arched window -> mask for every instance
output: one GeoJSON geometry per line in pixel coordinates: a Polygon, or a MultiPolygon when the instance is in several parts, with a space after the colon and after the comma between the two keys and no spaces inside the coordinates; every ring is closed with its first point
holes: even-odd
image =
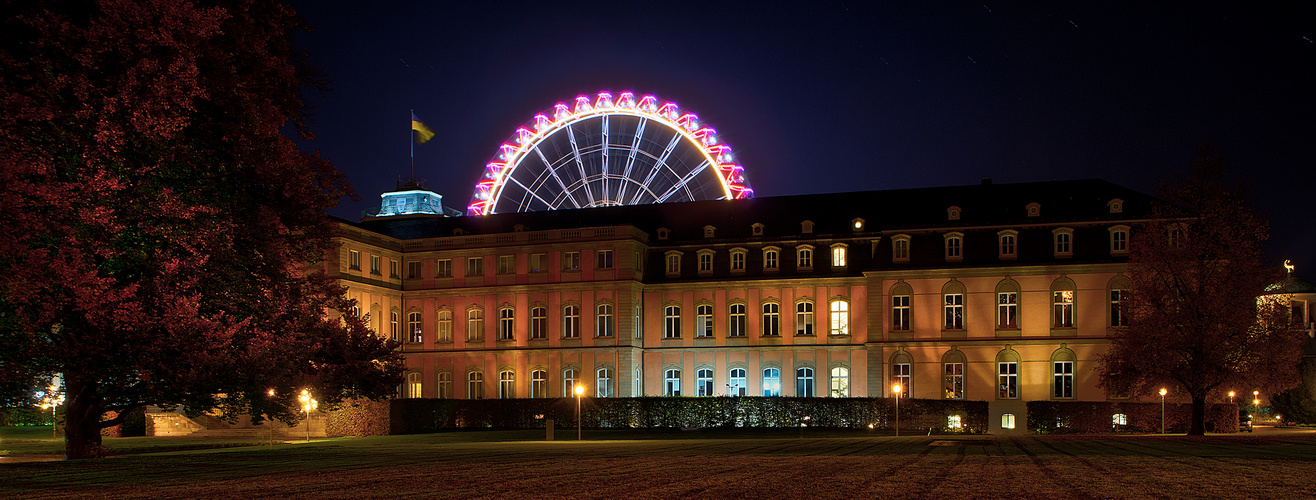
{"type": "Polygon", "coordinates": [[[547,397],[547,372],[544,370],[533,370],[531,373],[530,398],[543,398],[547,397]]]}
{"type": "Polygon", "coordinates": [[[578,382],[578,374],[577,370],[571,368],[563,370],[563,389],[562,393],[563,397],[574,397],[574,389],[578,382]]]}
{"type": "Polygon", "coordinates": [[[847,246],[843,243],[836,243],[831,246],[831,263],[832,267],[836,268],[847,267],[847,246]]]}
{"type": "Polygon", "coordinates": [[[438,388],[437,397],[443,399],[449,399],[453,397],[452,387],[453,379],[452,373],[446,372],[441,372],[437,374],[438,388]]]}
{"type": "Polygon", "coordinates": [[[674,305],[667,305],[664,310],[664,338],[681,338],[681,315],[680,306],[674,305]]]}
{"type": "Polygon", "coordinates": [[[397,310],[391,310],[389,317],[389,322],[390,340],[397,342],[401,342],[401,337],[400,330],[401,330],[399,314],[397,310]]]}
{"type": "Polygon", "coordinates": [[[422,389],[421,374],[416,372],[412,372],[407,375],[407,398],[422,398],[422,389]]]}
{"type": "Polygon", "coordinates": [[[833,335],[849,335],[848,301],[844,299],[833,299],[829,304],[829,314],[830,318],[829,333],[833,335]]]}
{"type": "Polygon", "coordinates": [[[948,330],[963,330],[965,327],[964,317],[965,305],[965,290],[963,284],[957,281],[950,281],[943,286],[943,329],[948,330]]]}
{"type": "Polygon", "coordinates": [[[763,369],[763,396],[780,396],[780,369],[773,367],[763,369]]]}
{"type": "Polygon", "coordinates": [[[578,338],[580,335],[580,306],[575,304],[568,304],[563,307],[563,338],[578,338]]]}
{"type": "Polygon", "coordinates": [[[596,396],[602,398],[614,397],[613,386],[613,381],[612,370],[608,368],[601,368],[596,371],[596,396]]]}
{"type": "Polygon", "coordinates": [[[950,262],[961,261],[963,258],[963,233],[957,232],[952,232],[944,235],[944,254],[945,260],[950,262]]]}
{"type": "Polygon", "coordinates": [[[713,374],[713,370],[706,368],[697,369],[696,389],[697,387],[697,396],[714,396],[713,374]]]}
{"type": "Polygon", "coordinates": [[[530,320],[530,338],[542,340],[547,338],[547,308],[541,306],[531,307],[530,320]]]}
{"type": "Polygon", "coordinates": [[[942,357],[944,380],[943,397],[946,399],[964,399],[965,395],[965,371],[966,359],[962,351],[953,348],[942,357]]]}
{"type": "Polygon", "coordinates": [[[1057,257],[1069,257],[1073,255],[1073,229],[1064,227],[1053,230],[1054,254],[1057,257]]]}
{"type": "Polygon", "coordinates": [[[515,397],[514,393],[515,377],[514,372],[510,370],[505,370],[499,372],[499,399],[510,399],[515,397]]]}
{"type": "Polygon", "coordinates": [[[763,267],[765,271],[776,271],[779,269],[780,249],[777,247],[765,247],[763,250],[763,256],[764,260],[763,267]]]}
{"type": "Polygon", "coordinates": [[[892,236],[892,240],[893,262],[909,262],[910,256],[910,236],[902,234],[892,236]]]}
{"type": "Polygon", "coordinates": [[[1019,359],[1018,353],[1007,346],[1007,348],[999,352],[996,358],[998,371],[998,399],[1018,399],[1019,359]]]}
{"type": "Polygon", "coordinates": [[[467,325],[467,340],[479,340],[483,335],[483,309],[475,306],[467,311],[468,316],[467,325]]]}
{"type": "MultiPolygon", "coordinates": [[[[891,385],[899,384],[902,388],[898,396],[902,398],[910,398],[913,391],[912,384],[912,358],[908,352],[902,350],[894,354],[891,359],[891,385]]],[[[887,386],[886,391],[892,388],[887,386]]]]}
{"type": "Polygon", "coordinates": [[[515,340],[514,313],[514,309],[510,307],[499,308],[498,340],[503,341],[515,340]]]}
{"type": "Polygon", "coordinates": [[[801,270],[810,270],[813,266],[813,247],[810,245],[801,245],[797,247],[797,268],[801,270]]]}
{"type": "Polygon", "coordinates": [[[835,367],[831,369],[830,378],[830,386],[829,397],[849,397],[850,393],[849,386],[849,370],[845,367],[835,367]]]}
{"type": "Polygon", "coordinates": [[[801,301],[796,304],[796,310],[795,327],[797,336],[803,336],[814,335],[814,305],[812,301],[801,301]]]}
{"type": "Polygon", "coordinates": [[[800,367],[796,369],[796,397],[815,397],[814,386],[814,370],[809,367],[800,367]]]}
{"type": "Polygon", "coordinates": [[[1051,359],[1053,376],[1052,385],[1052,398],[1057,399],[1071,399],[1075,398],[1074,385],[1074,379],[1076,356],[1074,352],[1063,345],[1053,353],[1051,359]]]}
{"type": "Polygon", "coordinates": [[[710,304],[701,304],[696,306],[696,337],[713,337],[713,306],[710,304]]]}
{"type": "Polygon", "coordinates": [[[664,396],[681,396],[680,379],[680,369],[666,369],[664,376],[664,396]]]}
{"type": "Polygon", "coordinates": [[[1017,258],[1017,238],[1018,232],[1014,230],[1003,230],[998,232],[998,257],[1002,260],[1012,260],[1017,258]]]}
{"type": "Polygon", "coordinates": [[[437,312],[437,336],[436,340],[439,342],[452,342],[453,320],[453,311],[446,309],[442,309],[437,312]]]}
{"type": "Polygon", "coordinates": [[[1131,280],[1126,276],[1120,275],[1111,279],[1108,283],[1108,295],[1109,299],[1108,318],[1108,325],[1112,327],[1127,327],[1129,320],[1128,301],[1131,291],[1132,285],[1131,280]]]}
{"type": "Polygon", "coordinates": [[[1051,287],[1053,308],[1053,328],[1070,328],[1074,327],[1076,296],[1076,288],[1073,282],[1066,278],[1059,278],[1053,282],[1051,287]]]}
{"type": "Polygon", "coordinates": [[[747,395],[747,387],[746,370],[743,368],[732,368],[729,372],[729,396],[743,396],[747,395]]]}
{"type": "Polygon", "coordinates": [[[605,303],[597,305],[596,332],[596,336],[601,337],[610,337],[614,336],[614,331],[615,327],[613,309],[612,304],[605,303]]]}
{"type": "Polygon", "coordinates": [[[418,343],[423,341],[423,335],[421,313],[418,311],[413,311],[408,313],[407,332],[408,338],[408,342],[418,343]]]}
{"type": "Polygon", "coordinates": [[[728,336],[733,337],[744,337],[747,333],[747,318],[746,305],[742,303],[736,303],[729,306],[729,315],[728,336]]]}
{"type": "Polygon", "coordinates": [[[780,304],[775,302],[762,303],[762,335],[767,336],[780,336],[780,304]]]}
{"type": "Polygon", "coordinates": [[[911,331],[911,306],[910,301],[912,294],[912,288],[907,283],[901,282],[894,285],[890,291],[892,307],[891,312],[892,321],[891,326],[891,331],[911,331]]]}
{"type": "Polygon", "coordinates": [[[483,373],[479,371],[473,371],[468,373],[468,399],[483,399],[483,390],[484,388],[483,373]]]}
{"type": "Polygon", "coordinates": [[[1017,282],[1007,279],[1000,282],[996,287],[997,303],[997,312],[996,329],[1001,330],[1019,330],[1019,300],[1020,290],[1017,282]]]}

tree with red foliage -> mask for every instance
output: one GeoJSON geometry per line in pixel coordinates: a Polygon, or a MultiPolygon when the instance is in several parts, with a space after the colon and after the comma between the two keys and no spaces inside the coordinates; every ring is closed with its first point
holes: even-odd
{"type": "Polygon", "coordinates": [[[1133,232],[1130,244],[1131,295],[1121,302],[1130,324],[1112,335],[1112,347],[1103,357],[1100,369],[1101,384],[1113,393],[1136,397],[1156,395],[1163,386],[1172,395],[1188,395],[1193,405],[1189,435],[1204,435],[1205,402],[1210,398],[1224,399],[1223,392],[1233,388],[1258,389],[1271,392],[1294,386],[1299,379],[1297,369],[1305,334],[1292,327],[1285,304],[1266,298],[1266,288],[1281,279],[1278,270],[1261,264],[1262,245],[1269,236],[1266,221],[1245,206],[1243,190],[1225,186],[1219,157],[1204,148],[1189,179],[1165,185],[1162,197],[1166,202],[1155,208],[1153,217],[1133,232]]]}
{"type": "Polygon", "coordinates": [[[228,416],[268,414],[292,423],[297,417],[297,392],[307,386],[329,406],[350,397],[383,398],[401,381],[401,362],[392,345],[368,330],[360,318],[336,313],[352,309],[341,288],[319,271],[326,253],[334,252],[333,223],[324,212],[351,191],[338,169],[316,154],[304,154],[280,129],[296,130],[307,140],[301,92],[311,81],[296,59],[290,36],[303,26],[289,6],[269,0],[83,0],[7,2],[0,31],[0,237],[0,403],[17,401],[58,373],[66,392],[66,457],[80,458],[100,455],[100,428],[117,424],[130,410],[148,405],[181,406],[194,413],[220,407],[228,416]],[[108,410],[121,417],[101,421],[108,410]]]}

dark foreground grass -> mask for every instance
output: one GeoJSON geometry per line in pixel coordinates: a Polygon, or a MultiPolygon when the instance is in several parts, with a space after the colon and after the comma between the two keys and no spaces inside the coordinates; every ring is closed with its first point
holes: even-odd
{"type": "Polygon", "coordinates": [[[316,498],[982,498],[1310,498],[1316,495],[1316,433],[1193,438],[1152,436],[894,437],[844,433],[799,435],[792,433],[614,433],[586,432],[591,441],[542,442],[537,432],[476,432],[329,440],[276,446],[139,454],[93,461],[0,464],[0,496],[31,498],[94,497],[147,498],[228,498],[277,497],[316,498]]]}

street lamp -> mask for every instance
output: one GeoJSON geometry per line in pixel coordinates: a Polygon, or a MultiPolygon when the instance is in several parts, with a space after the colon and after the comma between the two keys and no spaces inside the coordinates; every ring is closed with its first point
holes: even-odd
{"type": "Polygon", "coordinates": [[[57,438],[56,407],[65,401],[64,395],[58,393],[59,388],[58,383],[52,382],[52,384],[47,390],[43,397],[41,407],[50,409],[52,416],[52,438],[57,438]]]}
{"type": "Polygon", "coordinates": [[[1165,395],[1167,394],[1167,390],[1165,388],[1161,388],[1159,392],[1161,399],[1161,434],[1165,434],[1165,395]]]}
{"type": "Polygon", "coordinates": [[[892,390],[895,396],[895,436],[898,437],[899,433],[899,400],[902,389],[901,385],[898,383],[893,385],[892,390]]]}
{"type": "Polygon", "coordinates": [[[581,398],[583,395],[585,390],[583,385],[577,385],[574,387],[574,391],[577,401],[577,406],[578,436],[578,441],[583,440],[582,435],[582,426],[581,422],[582,418],[581,411],[581,398]]]}
{"type": "Polygon", "coordinates": [[[1228,396],[1230,399],[1230,403],[1233,404],[1236,393],[1233,390],[1229,391],[1228,396]]]}
{"type": "MultiPolygon", "coordinates": [[[[266,417],[269,421],[270,438],[269,443],[271,450],[273,445],[272,441],[273,433],[273,418],[266,411],[266,417]]],[[[275,395],[275,389],[270,388],[267,393],[271,400],[275,395]]]]}
{"type": "Polygon", "coordinates": [[[303,389],[299,398],[299,400],[302,404],[302,408],[305,414],[306,426],[306,439],[309,443],[309,412],[318,408],[318,401],[311,397],[307,389],[303,389]]]}

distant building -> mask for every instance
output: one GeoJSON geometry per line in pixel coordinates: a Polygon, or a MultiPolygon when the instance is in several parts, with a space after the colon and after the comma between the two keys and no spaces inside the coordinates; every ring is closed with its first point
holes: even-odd
{"type": "Polygon", "coordinates": [[[403,342],[408,371],[401,397],[476,398],[563,397],[578,383],[596,397],[749,395],[756,396],[890,397],[893,382],[905,386],[902,396],[990,401],[992,432],[1024,431],[1025,402],[1035,400],[1104,401],[1113,397],[1097,386],[1098,357],[1108,349],[1110,333],[1128,324],[1118,308],[1131,285],[1126,275],[1129,231],[1148,215],[1150,197],[1104,181],[1085,180],[859,192],[630,206],[448,218],[435,193],[405,189],[384,195],[383,212],[359,222],[342,221],[339,254],[327,263],[327,272],[341,280],[376,330],[403,342]],[[390,201],[404,209],[387,216],[390,201]]]}

